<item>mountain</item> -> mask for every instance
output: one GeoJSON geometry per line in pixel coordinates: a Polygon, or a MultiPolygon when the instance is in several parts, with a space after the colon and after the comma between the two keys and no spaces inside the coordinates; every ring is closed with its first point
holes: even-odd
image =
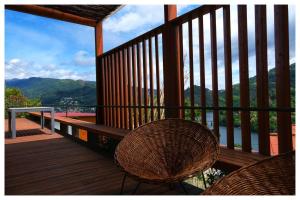
{"type": "MultiPolygon", "coordinates": [[[[80,105],[96,105],[96,85],[95,81],[89,81],[65,79],[41,78],[33,77],[26,79],[14,79],[5,81],[6,87],[15,87],[20,88],[25,96],[29,98],[40,98],[43,104],[51,104],[70,103],[74,103],[80,105]]],[[[271,69],[268,74],[269,82],[269,92],[270,106],[276,106],[276,73],[275,69],[271,69]]],[[[250,102],[251,106],[256,106],[256,76],[249,78],[249,82],[250,102]]],[[[292,100],[291,105],[293,108],[295,105],[295,63],[290,66],[291,100],[292,100]]],[[[233,84],[233,106],[239,106],[239,102],[240,84],[233,84]]],[[[200,105],[200,86],[194,85],[195,104],[200,105]]],[[[212,106],[212,91],[206,88],[206,100],[207,106],[212,106]]],[[[219,90],[219,106],[225,106],[225,90],[219,90]]],[[[190,98],[190,88],[187,88],[184,93],[186,98],[190,98]]],[[[156,91],[153,92],[156,94],[156,91]]]]}
{"type": "MultiPolygon", "coordinates": [[[[273,69],[269,70],[268,74],[269,88],[269,100],[270,106],[276,106],[276,71],[274,67],[273,69]]],[[[295,63],[294,63],[290,65],[290,77],[291,97],[291,106],[295,108],[295,63]]],[[[249,86],[250,102],[251,106],[256,106],[256,76],[249,78],[249,86]]],[[[237,108],[240,104],[240,97],[239,99],[240,92],[240,84],[239,83],[233,85],[233,106],[237,108]]],[[[194,94],[195,104],[200,104],[200,86],[194,85],[194,94]]],[[[207,106],[212,106],[212,92],[210,89],[206,89],[206,100],[207,106]]],[[[225,90],[219,90],[219,105],[221,106],[225,106],[225,90]]],[[[185,97],[189,99],[190,93],[190,88],[185,89],[185,97]]]]}
{"type": "Polygon", "coordinates": [[[81,105],[96,105],[96,83],[93,81],[73,80],[69,79],[60,79],[46,78],[32,77],[27,79],[13,79],[5,81],[5,87],[15,87],[21,89],[24,95],[29,98],[37,98],[41,99],[42,104],[50,104],[71,103],[81,105]]]}

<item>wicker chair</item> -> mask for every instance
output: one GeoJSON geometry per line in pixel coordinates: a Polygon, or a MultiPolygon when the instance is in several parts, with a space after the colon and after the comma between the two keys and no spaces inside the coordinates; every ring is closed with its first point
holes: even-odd
{"type": "MultiPolygon", "coordinates": [[[[115,152],[115,161],[125,172],[121,188],[121,192],[122,194],[124,183],[126,178],[126,174],[134,178],[140,182],[134,192],[134,194],[141,182],[154,183],[173,183],[178,182],[180,183],[184,180],[205,170],[213,165],[219,154],[219,147],[217,139],[211,131],[207,128],[198,123],[180,119],[167,119],[156,121],[143,125],[127,134],[124,138],[118,145],[115,152]]],[[[182,184],[181,185],[186,192],[182,184]]]]}
{"type": "Polygon", "coordinates": [[[295,195],[295,151],[288,153],[273,157],[263,160],[251,165],[240,169],[224,177],[219,180],[209,188],[201,194],[208,195],[295,195]]]}

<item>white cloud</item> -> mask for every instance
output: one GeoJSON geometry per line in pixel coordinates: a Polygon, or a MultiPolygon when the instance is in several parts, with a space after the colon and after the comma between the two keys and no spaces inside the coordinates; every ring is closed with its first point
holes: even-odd
{"type": "Polygon", "coordinates": [[[29,62],[18,58],[14,58],[4,63],[6,64],[5,65],[5,79],[12,79],[16,78],[21,79],[33,77],[53,78],[64,79],[74,79],[76,80],[80,79],[85,80],[95,80],[95,72],[91,71],[86,71],[82,72],[68,68],[63,68],[54,64],[50,64],[44,65],[33,62],[29,62]]]}
{"type": "Polygon", "coordinates": [[[90,56],[88,52],[81,50],[77,52],[74,57],[74,63],[79,66],[94,66],[95,64],[95,56],[90,56]]]}
{"type": "Polygon", "coordinates": [[[108,31],[110,31],[114,33],[119,32],[127,32],[142,28],[145,26],[161,23],[163,22],[163,6],[161,5],[127,5],[123,10],[124,14],[120,15],[121,16],[115,15],[107,19],[104,23],[104,28],[108,31]]]}

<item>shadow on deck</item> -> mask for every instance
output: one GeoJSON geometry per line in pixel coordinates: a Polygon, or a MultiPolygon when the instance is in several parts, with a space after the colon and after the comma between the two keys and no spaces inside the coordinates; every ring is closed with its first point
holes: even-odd
{"type": "MultiPolygon", "coordinates": [[[[17,139],[5,138],[5,195],[15,195],[52,194],[71,195],[75,194],[82,195],[115,195],[119,194],[123,173],[115,164],[111,156],[104,154],[100,154],[78,144],[58,134],[50,134],[48,129],[43,130],[39,129],[39,125],[26,119],[17,119],[17,139]],[[30,129],[25,131],[25,128],[30,129]]],[[[183,195],[184,193],[178,184],[172,191],[169,186],[146,184],[141,185],[136,195],[183,195]]],[[[124,194],[131,194],[135,187],[137,182],[128,178],[124,190],[124,194]]],[[[185,184],[190,194],[199,194],[201,189],[185,184]]],[[[6,131],[8,125],[6,121],[6,131]]]]}

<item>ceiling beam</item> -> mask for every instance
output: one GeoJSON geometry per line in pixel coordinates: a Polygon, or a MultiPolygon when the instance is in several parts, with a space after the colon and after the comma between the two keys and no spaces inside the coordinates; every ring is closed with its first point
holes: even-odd
{"type": "Polygon", "coordinates": [[[22,12],[41,16],[55,19],[65,21],[83,25],[95,27],[97,23],[95,20],[90,19],[71,14],[60,11],[50,8],[46,8],[41,6],[35,5],[5,5],[5,9],[7,9],[22,12]]]}

